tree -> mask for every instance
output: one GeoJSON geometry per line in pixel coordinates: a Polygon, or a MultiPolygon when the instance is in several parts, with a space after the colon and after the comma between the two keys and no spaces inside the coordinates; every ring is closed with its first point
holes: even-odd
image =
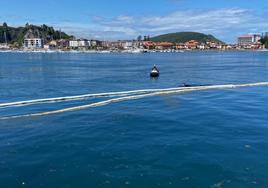
{"type": "Polygon", "coordinates": [[[4,22],[3,25],[4,28],[7,28],[8,26],[6,22],[4,22]]]}
{"type": "Polygon", "coordinates": [[[25,25],[26,28],[29,28],[29,24],[28,21],[25,25]]]}
{"type": "Polygon", "coordinates": [[[140,34],[137,38],[138,41],[141,41],[142,40],[142,36],[140,34]]]}
{"type": "Polygon", "coordinates": [[[264,46],[265,44],[265,48],[268,48],[268,37],[264,37],[260,39],[260,41],[264,46]]]}
{"type": "Polygon", "coordinates": [[[144,36],[144,41],[147,41],[147,36],[144,36]]]}

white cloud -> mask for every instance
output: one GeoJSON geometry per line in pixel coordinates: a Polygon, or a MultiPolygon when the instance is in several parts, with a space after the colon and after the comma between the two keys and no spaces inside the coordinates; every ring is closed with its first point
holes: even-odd
{"type": "Polygon", "coordinates": [[[78,36],[105,39],[130,39],[135,38],[139,35],[157,35],[171,32],[186,31],[190,31],[203,32],[208,34],[212,34],[221,39],[229,42],[234,41],[237,35],[244,33],[268,30],[268,25],[263,18],[257,15],[254,11],[246,9],[233,8],[231,9],[203,10],[192,10],[178,11],[162,16],[158,16],[136,17],[123,15],[112,18],[107,18],[96,16],[92,17],[91,21],[87,24],[79,24],[74,25],[71,23],[62,24],[62,29],[78,36]]]}

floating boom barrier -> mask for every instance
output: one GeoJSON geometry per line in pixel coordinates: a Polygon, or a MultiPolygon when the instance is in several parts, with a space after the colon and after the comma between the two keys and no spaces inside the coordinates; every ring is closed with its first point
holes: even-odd
{"type": "Polygon", "coordinates": [[[187,87],[183,87],[163,89],[158,89],[138,90],[119,92],[102,93],[96,94],[90,94],[78,96],[74,96],[54,98],[40,99],[35,100],[23,101],[8,103],[4,103],[0,104],[0,108],[6,108],[11,107],[31,105],[37,104],[48,103],[52,103],[66,101],[78,100],[82,100],[87,99],[93,97],[118,97],[102,101],[79,106],[71,107],[58,110],[29,114],[12,116],[4,117],[0,117],[0,120],[4,120],[20,118],[33,117],[52,115],[62,113],[75,111],[93,108],[103,106],[110,104],[115,103],[132,100],[142,99],[143,98],[155,96],[168,95],[181,93],[188,92],[200,91],[220,89],[232,89],[246,87],[268,86],[268,82],[257,82],[259,83],[240,84],[234,85],[236,84],[220,85],[205,86],[187,87]]]}
{"type": "Polygon", "coordinates": [[[121,97],[125,96],[143,94],[157,92],[165,91],[169,91],[176,90],[185,89],[185,87],[181,87],[179,88],[160,89],[156,89],[136,90],[131,91],[115,92],[100,93],[94,94],[87,94],[75,96],[58,97],[54,98],[37,99],[33,100],[22,101],[5,103],[0,103],[0,108],[18,107],[23,106],[34,105],[39,104],[50,103],[54,103],[71,101],[82,100],[86,100],[90,98],[96,98],[115,97],[121,97]]]}

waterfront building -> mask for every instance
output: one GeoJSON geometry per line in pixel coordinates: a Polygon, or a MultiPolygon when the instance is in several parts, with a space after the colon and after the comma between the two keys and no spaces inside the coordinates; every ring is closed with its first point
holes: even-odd
{"type": "Polygon", "coordinates": [[[133,41],[134,48],[143,48],[143,41],[137,40],[135,41],[133,41]]]}
{"type": "Polygon", "coordinates": [[[57,47],[57,41],[53,40],[48,43],[44,45],[44,49],[56,49],[57,47]]]}
{"type": "Polygon", "coordinates": [[[257,34],[254,34],[250,35],[245,35],[238,37],[238,45],[242,46],[246,46],[253,45],[257,43],[258,43],[261,38],[261,35],[257,34]]]}
{"type": "Polygon", "coordinates": [[[238,44],[241,46],[251,45],[253,42],[252,35],[244,35],[239,37],[238,38],[238,44]]]}
{"type": "Polygon", "coordinates": [[[120,44],[122,44],[118,41],[113,41],[109,43],[109,47],[112,49],[121,49],[122,48],[120,44]]]}
{"type": "Polygon", "coordinates": [[[69,41],[65,39],[59,39],[61,40],[57,40],[57,47],[61,49],[66,48],[70,47],[69,46],[69,41]]]}
{"type": "Polygon", "coordinates": [[[58,46],[57,45],[57,41],[55,40],[53,40],[49,42],[49,46],[50,45],[54,47],[58,46]]]}
{"type": "Polygon", "coordinates": [[[124,49],[130,49],[134,47],[134,42],[130,40],[126,40],[128,41],[121,41],[121,44],[124,49]]]}
{"type": "Polygon", "coordinates": [[[24,41],[24,45],[23,43],[24,48],[34,49],[37,48],[43,48],[44,43],[43,40],[44,39],[38,38],[25,38],[24,41]]]}
{"type": "Polygon", "coordinates": [[[72,48],[86,48],[90,46],[91,42],[89,40],[85,39],[80,39],[76,40],[70,40],[69,42],[69,46],[72,48]]]}
{"type": "Polygon", "coordinates": [[[23,46],[24,48],[33,49],[38,49],[43,48],[44,42],[43,38],[40,37],[40,33],[39,32],[35,32],[32,30],[30,30],[25,34],[24,39],[23,46]]]}
{"type": "Polygon", "coordinates": [[[171,49],[176,47],[176,45],[174,43],[170,42],[158,42],[156,43],[155,44],[155,49],[160,50],[171,49]]]}
{"type": "Polygon", "coordinates": [[[185,49],[185,44],[183,43],[176,43],[176,49],[179,50],[185,49]]]}
{"type": "Polygon", "coordinates": [[[90,45],[90,41],[86,39],[82,39],[78,40],[78,46],[81,47],[89,47],[90,45]]]}
{"type": "Polygon", "coordinates": [[[126,49],[134,49],[143,47],[143,45],[142,41],[128,40],[124,40],[122,41],[117,41],[117,46],[118,44],[119,48],[126,49]]]}
{"type": "Polygon", "coordinates": [[[208,41],[206,43],[207,48],[214,49],[218,47],[218,44],[214,42],[208,41]]]}
{"type": "Polygon", "coordinates": [[[201,50],[205,50],[207,48],[205,43],[201,43],[203,44],[198,45],[198,48],[201,50]]]}
{"type": "Polygon", "coordinates": [[[185,43],[185,47],[188,49],[197,49],[199,44],[200,43],[195,40],[191,40],[185,43]]]}
{"type": "Polygon", "coordinates": [[[100,46],[106,49],[108,49],[112,47],[112,42],[108,41],[101,41],[101,42],[100,46]]]}
{"type": "Polygon", "coordinates": [[[44,49],[48,50],[52,49],[50,45],[49,44],[45,44],[44,47],[44,49]]]}
{"type": "Polygon", "coordinates": [[[125,49],[125,50],[137,48],[138,47],[138,43],[134,42],[136,41],[128,40],[120,40],[118,41],[109,42],[105,41],[103,42],[99,45],[104,45],[104,47],[108,47],[112,49],[125,49]]]}
{"type": "Polygon", "coordinates": [[[253,34],[253,40],[254,44],[259,43],[260,39],[261,41],[262,36],[259,34],[253,34]]]}
{"type": "Polygon", "coordinates": [[[78,46],[78,40],[70,40],[69,42],[69,46],[72,48],[78,48],[79,44],[78,46]]]}
{"type": "Polygon", "coordinates": [[[101,46],[102,42],[98,40],[90,40],[89,43],[90,41],[89,45],[92,47],[97,47],[101,46]]]}
{"type": "Polygon", "coordinates": [[[150,41],[144,41],[143,44],[144,48],[147,49],[154,49],[156,45],[154,42],[150,41]]]}

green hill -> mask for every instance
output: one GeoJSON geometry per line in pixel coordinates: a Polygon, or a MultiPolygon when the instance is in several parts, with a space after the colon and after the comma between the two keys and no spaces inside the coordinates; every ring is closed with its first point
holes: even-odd
{"type": "Polygon", "coordinates": [[[0,28],[0,43],[4,43],[6,37],[7,42],[11,44],[15,44],[22,45],[25,36],[31,36],[43,38],[46,42],[50,40],[64,39],[68,39],[73,37],[74,36],[70,36],[63,32],[56,30],[52,27],[46,26],[48,25],[43,25],[39,26],[26,24],[24,27],[9,27],[5,22],[0,28]]]}
{"type": "Polygon", "coordinates": [[[163,42],[163,41],[167,42],[171,42],[184,43],[191,40],[195,40],[199,42],[204,43],[208,41],[213,42],[219,43],[223,43],[223,42],[216,38],[212,35],[207,35],[202,33],[194,32],[179,32],[175,33],[172,33],[161,35],[154,37],[151,38],[151,41],[156,42],[163,42]]]}

